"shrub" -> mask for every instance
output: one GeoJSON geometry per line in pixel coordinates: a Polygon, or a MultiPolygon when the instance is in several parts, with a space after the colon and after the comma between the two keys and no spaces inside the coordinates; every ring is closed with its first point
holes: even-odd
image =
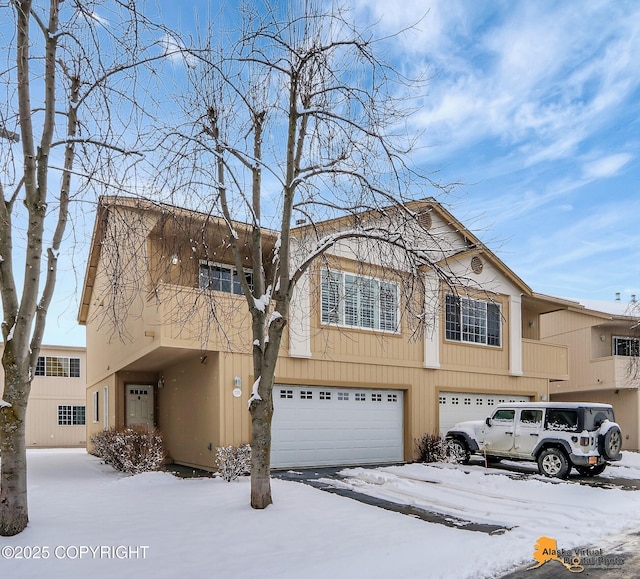
{"type": "Polygon", "coordinates": [[[444,440],[438,435],[427,433],[415,441],[417,454],[417,461],[425,463],[438,462],[442,462],[445,454],[444,449],[444,440]]]}
{"type": "Polygon", "coordinates": [[[94,454],[103,459],[105,463],[120,471],[133,474],[158,470],[161,466],[166,455],[161,434],[155,430],[126,428],[121,430],[112,429],[100,432],[90,438],[94,446],[94,454]]]}
{"type": "Polygon", "coordinates": [[[249,474],[251,469],[251,449],[250,445],[245,443],[237,447],[230,446],[222,447],[217,447],[216,452],[216,463],[218,471],[224,480],[228,482],[235,480],[242,475],[249,474]]]}
{"type": "Polygon", "coordinates": [[[438,435],[432,434],[425,434],[415,441],[418,461],[426,463],[437,462],[459,462],[461,457],[456,455],[455,450],[451,446],[448,440],[442,438],[438,435]]]}

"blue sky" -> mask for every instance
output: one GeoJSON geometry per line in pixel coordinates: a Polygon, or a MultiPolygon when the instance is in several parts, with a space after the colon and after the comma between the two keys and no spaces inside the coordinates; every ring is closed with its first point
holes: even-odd
{"type": "MultiPolygon", "coordinates": [[[[558,296],[611,301],[618,291],[626,301],[632,293],[640,295],[640,233],[638,228],[640,168],[638,160],[640,101],[640,3],[633,1],[578,1],[514,0],[352,0],[359,22],[374,22],[381,35],[421,21],[386,46],[389,59],[408,72],[427,71],[430,81],[412,124],[423,133],[413,161],[429,170],[438,171],[442,181],[461,181],[465,184],[442,202],[535,291],[558,296]]],[[[84,345],[84,330],[74,327],[81,281],[70,267],[58,290],[45,338],[45,343],[84,345]]],[[[206,15],[207,1],[179,5],[159,2],[170,25],[190,26],[195,9],[206,15]]],[[[85,257],[75,256],[76,266],[85,257]]]]}
{"type": "Polygon", "coordinates": [[[406,34],[403,49],[406,59],[428,67],[431,79],[418,120],[424,131],[424,166],[441,169],[444,180],[462,180],[465,184],[450,201],[452,213],[478,234],[534,291],[568,297],[613,300],[616,292],[621,292],[623,300],[640,289],[640,255],[637,216],[640,209],[638,147],[639,141],[640,85],[640,6],[637,2],[591,1],[587,2],[435,0],[427,3],[420,1],[369,0],[357,3],[379,18],[382,26],[390,28],[410,24],[426,5],[430,10],[414,31],[406,34]]]}

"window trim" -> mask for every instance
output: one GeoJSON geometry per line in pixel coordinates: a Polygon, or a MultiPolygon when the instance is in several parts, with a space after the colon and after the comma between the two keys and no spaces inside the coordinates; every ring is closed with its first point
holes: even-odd
{"type": "MultiPolygon", "coordinates": [[[[103,389],[103,428],[105,431],[109,429],[109,390],[108,386],[104,386],[103,389]]],[[[99,400],[99,390],[96,394],[99,400]]]]}
{"type": "Polygon", "coordinates": [[[388,280],[341,270],[322,268],[320,272],[320,325],[399,335],[401,332],[400,299],[400,285],[398,281],[388,280]],[[347,295],[347,283],[357,289],[351,295],[347,295]],[[390,293],[395,301],[394,308],[385,307],[389,304],[390,293]],[[362,322],[364,318],[371,319],[371,326],[362,322]],[[368,293],[361,290],[367,285],[371,286],[368,293]],[[348,318],[352,319],[354,323],[348,323],[348,318]]]}
{"type": "Polygon", "coordinates": [[[99,410],[100,404],[100,391],[96,390],[92,395],[92,399],[93,403],[92,405],[93,423],[99,423],[100,414],[99,410]]]}
{"type": "Polygon", "coordinates": [[[498,348],[503,348],[502,309],[502,303],[495,301],[489,301],[447,293],[445,299],[444,321],[445,331],[445,340],[449,342],[498,348]],[[473,340],[468,338],[478,336],[483,340],[473,340]],[[477,313],[484,314],[484,318],[480,317],[477,313]],[[465,316],[468,320],[465,328],[465,316]],[[489,343],[493,340],[499,343],[489,343]],[[482,333],[477,333],[478,328],[482,333]]]}

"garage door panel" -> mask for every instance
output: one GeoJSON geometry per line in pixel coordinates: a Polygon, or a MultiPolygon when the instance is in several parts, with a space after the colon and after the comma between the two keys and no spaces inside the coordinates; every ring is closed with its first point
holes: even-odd
{"type": "Polygon", "coordinates": [[[276,386],[274,390],[274,410],[271,463],[275,467],[334,465],[401,461],[403,457],[403,419],[402,392],[392,391],[322,387],[276,386]]]}
{"type": "Polygon", "coordinates": [[[495,405],[507,402],[529,402],[531,397],[523,395],[513,395],[501,393],[470,393],[449,391],[440,393],[439,400],[439,418],[440,434],[443,435],[458,422],[470,420],[482,420],[491,414],[495,405]]]}

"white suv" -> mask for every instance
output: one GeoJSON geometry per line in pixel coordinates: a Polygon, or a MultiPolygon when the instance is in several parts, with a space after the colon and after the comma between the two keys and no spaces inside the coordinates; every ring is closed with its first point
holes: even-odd
{"type": "Polygon", "coordinates": [[[482,421],[469,421],[456,424],[446,435],[454,454],[459,457],[459,461],[466,464],[472,454],[483,454],[489,462],[497,462],[505,458],[512,460],[536,461],[541,474],[550,477],[566,478],[573,467],[582,475],[593,476],[603,472],[608,462],[621,460],[622,432],[616,423],[612,405],[588,403],[539,402],[502,404],[496,406],[491,416],[482,421]]]}

